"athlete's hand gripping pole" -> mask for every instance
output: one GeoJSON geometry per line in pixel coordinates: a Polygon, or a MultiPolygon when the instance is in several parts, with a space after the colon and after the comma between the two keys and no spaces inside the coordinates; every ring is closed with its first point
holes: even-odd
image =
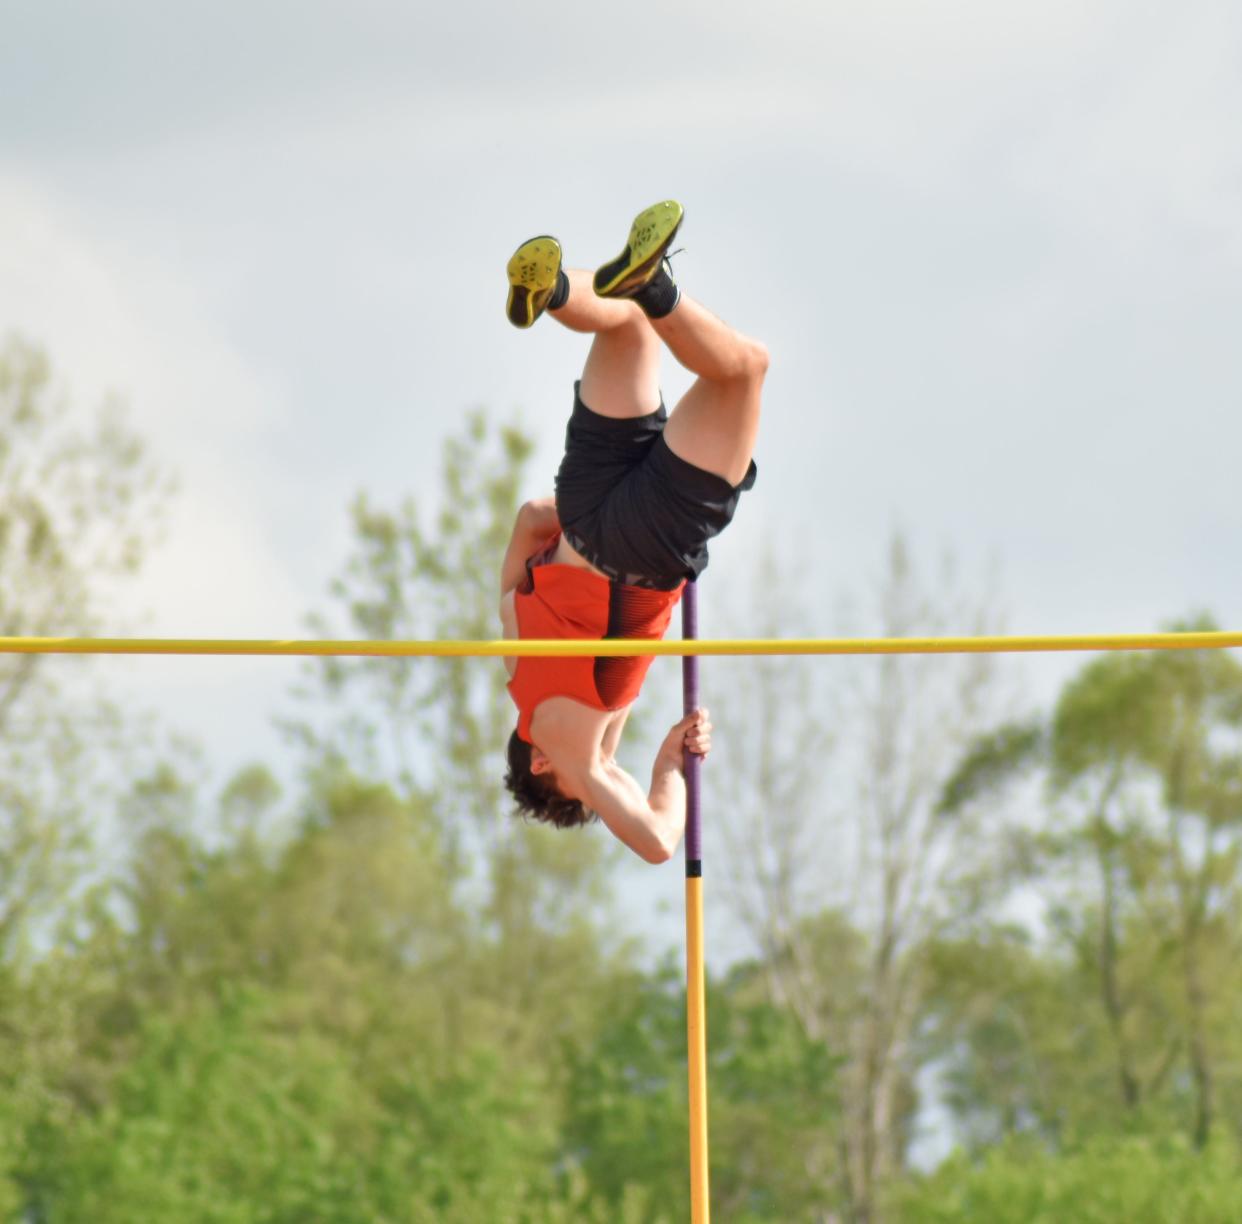
{"type": "MultiPolygon", "coordinates": [[[[708,1161],[705,986],[704,969],[700,784],[701,756],[687,749],[684,754],[687,807],[685,834],[688,1064],[692,1224],[708,1224],[710,1216],[708,1161]]],[[[698,656],[683,657],[684,714],[688,716],[699,708],[698,656]]],[[[682,599],[683,639],[697,639],[697,588],[695,582],[687,582],[682,599]]]]}

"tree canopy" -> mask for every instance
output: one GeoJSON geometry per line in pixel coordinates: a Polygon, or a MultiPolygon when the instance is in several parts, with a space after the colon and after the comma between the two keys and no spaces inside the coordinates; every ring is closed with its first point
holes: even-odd
{"type": "MultiPolygon", "coordinates": [[[[19,1221],[364,1221],[670,1224],[688,1217],[682,970],[633,939],[613,870],[618,852],[600,829],[563,833],[516,820],[498,788],[510,711],[500,669],[473,661],[320,660],[280,711],[293,761],[234,761],[217,788],[177,752],[125,748],[144,734],[54,664],[11,657],[0,665],[0,1219],[19,1221]]],[[[1194,653],[1087,658],[1049,710],[1009,710],[979,662],[875,660],[816,674],[767,660],[735,671],[737,707],[717,712],[725,744],[707,771],[730,871],[720,873],[747,949],[710,975],[708,1015],[713,1206],[724,1221],[1229,1221],[1241,1215],[1237,1000],[1242,983],[1238,871],[1242,825],[1242,667],[1231,654],[1194,653]]],[[[13,339],[0,350],[0,616],[6,634],[85,633],[106,622],[109,595],[149,549],[168,483],[114,410],[89,423],[55,397],[47,358],[13,339]]],[[[440,485],[392,507],[360,493],[348,511],[353,543],[313,623],[337,636],[489,637],[494,632],[493,579],[527,473],[531,439],[482,415],[465,418],[444,447],[440,485]]],[[[887,632],[929,632],[968,613],[985,626],[989,601],[921,565],[907,541],[894,538],[871,609],[887,632]]],[[[755,625],[777,634],[782,574],[767,572],[755,625]]]]}

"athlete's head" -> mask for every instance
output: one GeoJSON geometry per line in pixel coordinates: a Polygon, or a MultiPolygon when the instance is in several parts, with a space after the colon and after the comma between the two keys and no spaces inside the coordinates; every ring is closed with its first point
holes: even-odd
{"type": "Polygon", "coordinates": [[[522,813],[560,828],[586,824],[595,819],[595,815],[579,800],[566,797],[558,788],[556,776],[549,760],[541,751],[522,739],[515,730],[510,738],[507,751],[508,767],[504,782],[522,813]]]}

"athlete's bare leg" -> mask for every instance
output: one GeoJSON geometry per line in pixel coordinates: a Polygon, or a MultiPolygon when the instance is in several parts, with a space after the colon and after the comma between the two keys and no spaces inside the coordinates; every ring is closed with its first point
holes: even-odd
{"type": "Polygon", "coordinates": [[[684,367],[699,376],[671,414],[664,433],[666,443],[675,454],[698,467],[722,477],[733,486],[740,484],[748,470],[758,433],[762,385],[770,362],[766,346],[737,332],[683,293],[677,306],[667,316],[646,321],[648,326],[655,332],[684,367]]]}
{"type": "Polygon", "coordinates": [[[598,298],[593,289],[591,272],[566,268],[571,290],[564,306],[547,312],[549,316],[573,331],[595,334],[582,375],[580,393],[583,403],[599,415],[621,418],[640,416],[656,411],[661,403],[659,384],[660,341],[640,308],[630,300],[598,298]]]}
{"type": "Polygon", "coordinates": [[[640,212],[635,218],[622,253],[596,270],[592,283],[597,294],[608,300],[633,301],[646,313],[651,327],[682,365],[699,377],[675,409],[664,431],[665,442],[674,453],[699,468],[714,473],[736,487],[747,475],[758,431],[761,391],[769,362],[765,347],[732,329],[694,301],[679,293],[666,257],[683,220],[683,207],[675,200],[663,200],[640,212]]]}

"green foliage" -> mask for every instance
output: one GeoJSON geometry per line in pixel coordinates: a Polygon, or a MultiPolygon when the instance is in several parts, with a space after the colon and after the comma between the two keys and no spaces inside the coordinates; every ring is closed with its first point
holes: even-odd
{"type": "MultiPolygon", "coordinates": [[[[96,622],[95,607],[112,579],[135,572],[158,530],[159,512],[170,486],[146,458],[141,440],[125,427],[119,404],[109,403],[84,433],[53,390],[50,364],[43,352],[12,335],[0,343],[0,635],[86,634],[96,622]]],[[[0,679],[0,720],[8,710],[16,674],[30,662],[9,656],[0,679]]]]}
{"type": "MultiPolygon", "coordinates": [[[[1000,927],[982,931],[972,938],[937,944],[931,961],[934,983],[925,1017],[923,1060],[938,1067],[943,1102],[954,1114],[958,1133],[972,1151],[982,1149],[1013,1133],[1040,1134],[1052,1142],[1066,1134],[1095,1132],[1120,1124],[1123,1107],[1118,1091],[1115,1055],[1106,1014],[1101,1006],[1092,958],[1038,948],[1022,929],[1000,927]]],[[[1163,1054],[1167,1047],[1153,1039],[1150,1049],[1163,1054]]]]}
{"type": "Polygon", "coordinates": [[[956,1155],[930,1177],[898,1188],[890,1198],[891,1220],[919,1224],[1103,1224],[1230,1224],[1242,1217],[1242,1168],[1236,1148],[1222,1142],[1199,1154],[1182,1138],[1101,1137],[1060,1152],[1020,1138],[1012,1139],[974,1160],[963,1154],[956,1155]]]}
{"type": "MultiPolygon", "coordinates": [[[[410,496],[394,509],[379,508],[361,493],[351,508],[355,547],[330,591],[338,614],[345,617],[345,630],[334,631],[334,617],[318,616],[312,622],[317,634],[385,639],[474,639],[494,637],[498,626],[497,574],[518,507],[518,493],[533,442],[516,428],[491,429],[482,414],[474,414],[444,446],[438,507],[432,512],[410,496]]],[[[499,808],[500,750],[514,717],[504,690],[504,668],[466,659],[444,659],[431,666],[421,659],[318,660],[305,695],[329,702],[334,717],[325,731],[315,732],[307,718],[298,723],[305,740],[320,750],[345,754],[354,768],[385,772],[402,789],[456,793],[461,812],[489,824],[499,808]]]]}
{"type": "MultiPolygon", "coordinates": [[[[248,764],[210,797],[194,760],[147,747],[119,754],[115,725],[27,661],[0,666],[0,1219],[35,1221],[413,1221],[417,1224],[669,1224],[688,1216],[684,993],[679,972],[645,969],[611,912],[610,843],[597,829],[567,834],[511,821],[499,791],[500,749],[512,719],[499,665],[366,660],[317,666],[295,712],[303,773],[282,790],[266,762],[248,764]],[[85,816],[115,818],[110,857],[89,857],[85,816]],[[123,785],[99,786],[96,759],[123,785]]],[[[949,688],[883,662],[867,756],[895,926],[821,903],[761,930],[762,956],[709,983],[712,1206],[726,1221],[915,1220],[1233,1220],[1242,1215],[1236,1133],[1242,1110],[1242,1047],[1234,1015],[1242,983],[1242,669],[1229,655],[1190,653],[1092,660],[1067,686],[1050,717],[997,727],[969,745],[957,766],[904,775],[895,740],[912,728],[973,726],[981,676],[969,669],[949,688]],[[929,1078],[965,1149],[924,1179],[900,1168],[929,1078]],[[1039,769],[1048,784],[1015,872],[990,819],[1012,783],[1039,769]],[[994,905],[1017,885],[1046,901],[1040,924],[1013,922],[994,905]],[[898,837],[916,799],[918,837],[898,837]],[[915,697],[934,713],[908,720],[915,697]]],[[[137,442],[112,421],[82,435],[50,400],[47,363],[13,341],[0,351],[0,617],[6,633],[88,632],[110,584],[141,559],[161,489],[137,442]]],[[[531,440],[473,416],[446,444],[440,489],[391,509],[357,498],[353,545],[334,590],[335,636],[488,637],[495,633],[495,576],[516,508],[531,440]]],[[[779,717],[804,718],[796,685],[773,669],[758,692],[779,715],[748,742],[763,792],[799,811],[761,824],[780,870],[759,880],[779,907],[808,835],[827,836],[802,810],[801,774],[783,773],[779,717]]],[[[893,553],[893,623],[926,613],[901,548],[893,553]]]]}
{"type": "MultiPolygon", "coordinates": [[[[1242,860],[1242,665],[1225,653],[1198,651],[1105,656],[1087,663],[1066,686],[1041,736],[1005,728],[981,741],[957,770],[962,789],[994,804],[1028,759],[1023,743],[1042,743],[1050,806],[1042,827],[1026,839],[1025,878],[1046,890],[1048,938],[1039,946],[996,930],[939,950],[940,991],[924,1033],[945,1067],[955,1107],[976,1143],[1025,1129],[1051,1137],[1145,1126],[1159,1133],[1179,1129],[1204,1147],[1220,1122],[1233,1118],[1220,1104],[1242,1096],[1232,1015],[1242,977],[1237,924],[1242,905],[1238,868],[1242,860]]],[[[1202,618],[1180,628],[1210,628],[1202,618]]]]}
{"type": "MultiPolygon", "coordinates": [[[[0,636],[84,635],[93,631],[114,584],[134,572],[159,528],[168,485],[146,457],[140,440],[125,427],[118,404],[109,404],[85,430],[54,391],[50,365],[42,351],[13,336],[0,340],[0,636]]],[[[81,685],[55,684],[48,659],[13,654],[0,657],[0,961],[26,955],[62,908],[87,866],[87,818],[105,784],[100,749],[115,746],[118,716],[81,685]]]]}
{"type": "MultiPolygon", "coordinates": [[[[548,992],[575,992],[574,975],[599,953],[590,912],[603,900],[609,845],[592,830],[567,835],[516,823],[502,794],[503,748],[515,717],[498,661],[370,659],[357,661],[323,660],[304,695],[304,714],[297,724],[315,770],[342,768],[386,779],[395,791],[426,803],[438,840],[441,868],[487,934],[507,1008],[520,1010],[538,983],[548,992]]],[[[351,633],[388,638],[491,638],[499,629],[497,574],[513,526],[531,440],[514,427],[494,428],[475,413],[445,445],[435,512],[409,498],[394,510],[377,508],[362,496],[353,504],[354,545],[331,594],[351,633]]],[[[320,617],[316,628],[327,633],[330,621],[320,617]]]]}
{"type": "MultiPolygon", "coordinates": [[[[836,1199],[837,1188],[828,1177],[807,1178],[807,1168],[830,1168],[837,1114],[833,1063],[821,1043],[808,1040],[792,1015],[762,1000],[745,970],[711,985],[708,992],[710,1157],[713,1199],[723,1218],[738,1221],[818,1219],[836,1199]]],[[[566,1134],[592,1188],[613,1209],[618,1209],[636,1181],[651,1192],[671,1221],[687,1218],[690,1210],[687,1168],[686,1031],[684,987],[671,969],[656,977],[636,976],[615,982],[608,1019],[590,1046],[570,1049],[566,1134]]]]}
{"type": "Polygon", "coordinates": [[[1044,747],[1043,727],[1037,723],[1011,723],[977,738],[943,787],[936,811],[943,815],[955,813],[966,804],[991,798],[1017,775],[1038,763],[1044,747]]]}
{"type": "MultiPolygon", "coordinates": [[[[0,1009],[0,1053],[22,1053],[3,1062],[10,1113],[0,1119],[17,1137],[0,1168],[16,1201],[48,1220],[511,1220],[599,1220],[592,1190],[561,1158],[562,1048],[570,1032],[588,1033],[609,992],[595,935],[589,927],[540,941],[546,965],[510,967],[452,899],[452,878],[437,859],[433,817],[420,799],[400,799],[384,786],[326,773],[318,778],[299,828],[277,847],[244,839],[211,851],[194,832],[183,779],[164,769],[134,787],[142,831],[121,912],[102,910],[88,939],[16,984],[0,1009]],[[557,987],[558,960],[573,977],[557,987]],[[46,1061],[26,1074],[36,1050],[46,1061]]],[[[248,790],[270,798],[268,786],[248,770],[224,790],[226,809],[248,790]]],[[[619,1210],[633,1216],[645,1199],[623,1186],[619,1210]]]]}
{"type": "Polygon", "coordinates": [[[137,1056],[119,1080],[108,1107],[67,1130],[47,1131],[25,1175],[35,1209],[50,1218],[125,1222],[183,1220],[222,1222],[276,1221],[537,1220],[539,1205],[558,1195],[550,1169],[556,1138],[541,1089],[526,1076],[509,1074],[497,1050],[485,1050],[431,1074],[392,1064],[375,1077],[363,1072],[347,1044],[309,1028],[289,1030],[276,1000],[248,990],[228,993],[214,1008],[173,1021],[150,1019],[143,1027],[137,1056]]]}

